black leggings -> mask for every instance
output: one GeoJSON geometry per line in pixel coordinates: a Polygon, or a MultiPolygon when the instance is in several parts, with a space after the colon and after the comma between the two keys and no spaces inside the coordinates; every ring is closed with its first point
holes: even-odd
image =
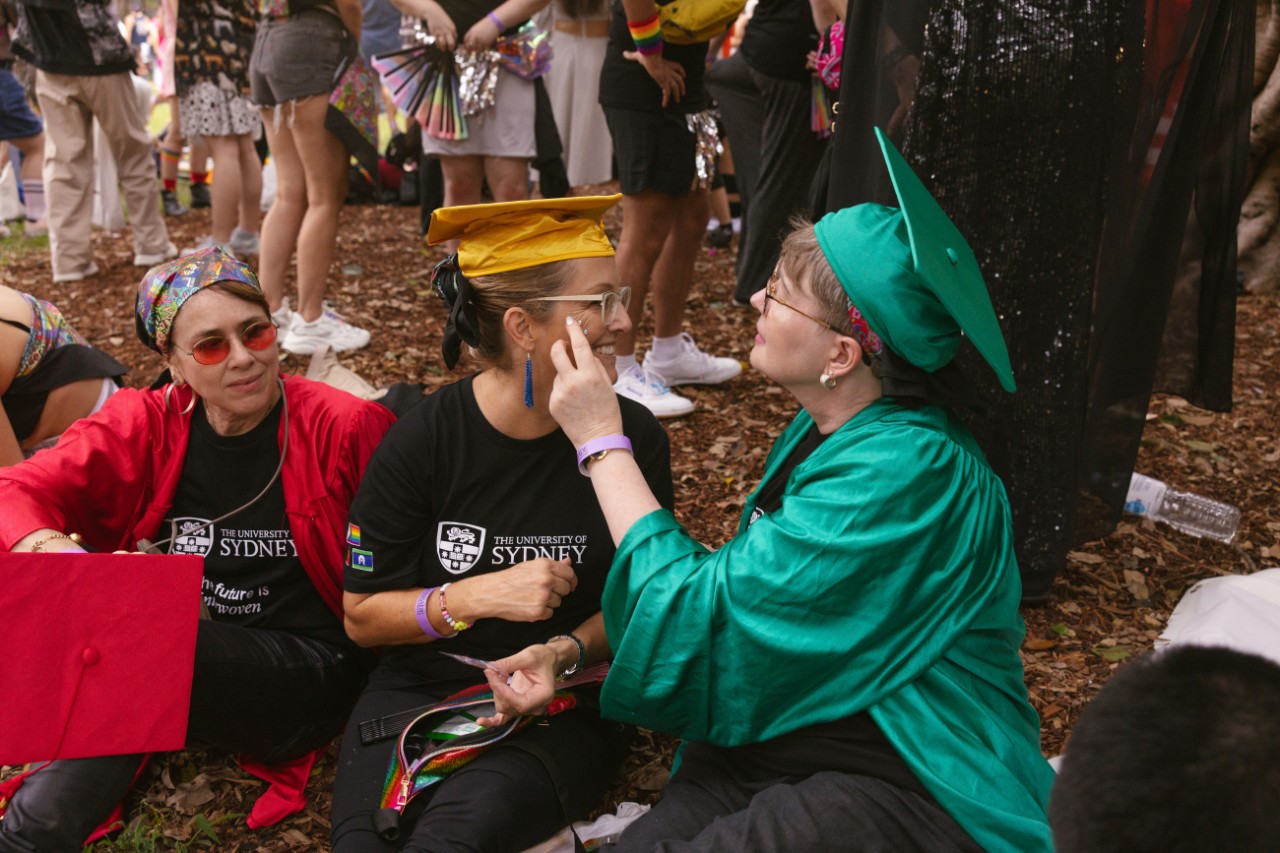
{"type": "Polygon", "coordinates": [[[838,850],[862,853],[981,853],[982,848],[936,803],[918,794],[873,777],[830,771],[803,776],[766,776],[742,766],[735,751],[699,743],[687,743],[678,769],[656,806],[625,829],[618,843],[601,848],[616,853],[707,853],[748,850],[758,853],[786,853],[798,850],[838,850]]]}
{"type": "Polygon", "coordinates": [[[355,708],[342,743],[331,810],[333,853],[390,853],[394,851],[467,851],[471,853],[498,853],[523,850],[555,834],[566,822],[584,817],[599,801],[625,755],[627,728],[600,719],[595,709],[581,706],[527,727],[509,741],[492,748],[422,793],[409,805],[399,841],[389,842],[379,837],[372,825],[397,739],[390,739],[366,746],[360,742],[359,722],[427,704],[454,691],[425,689],[368,689],[355,708]]]}
{"type": "MultiPolygon", "coordinates": [[[[249,754],[268,763],[290,760],[322,746],[339,731],[366,678],[364,658],[335,645],[285,633],[203,621],[198,627],[187,743],[193,746],[209,746],[249,754]]],[[[122,800],[142,760],[141,754],[55,761],[29,777],[15,795],[0,826],[0,853],[78,853],[87,837],[122,800]]]]}

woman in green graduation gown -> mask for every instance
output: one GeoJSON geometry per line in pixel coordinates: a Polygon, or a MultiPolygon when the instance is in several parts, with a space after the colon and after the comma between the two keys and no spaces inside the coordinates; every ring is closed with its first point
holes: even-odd
{"type": "MultiPolygon", "coordinates": [[[[966,400],[966,385],[951,362],[962,335],[967,336],[1010,392],[1015,387],[1005,346],[972,251],[884,136],[880,141],[901,208],[866,204],[833,213],[787,237],[775,277],[752,301],[759,312],[751,364],[796,396],[802,410],[772,448],[761,487],[748,499],[737,535],[714,553],[693,540],[650,493],[632,456],[611,444],[621,425],[609,381],[576,328],[552,353],[559,372],[550,409],[579,451],[618,547],[603,599],[607,637],[616,658],[601,698],[604,714],[684,738],[678,768],[658,805],[624,832],[616,850],[1050,850],[1045,811],[1052,773],[1039,750],[1039,720],[1028,702],[1018,651],[1025,630],[1017,609],[1021,594],[1005,491],[951,406],[966,400]]],[[[546,697],[489,679],[510,712],[536,708],[546,697]]],[[[499,664],[509,672],[529,665],[517,655],[499,664]]]]}

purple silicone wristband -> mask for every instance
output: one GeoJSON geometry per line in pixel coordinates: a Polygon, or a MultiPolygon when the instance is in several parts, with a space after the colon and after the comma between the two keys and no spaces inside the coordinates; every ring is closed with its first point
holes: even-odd
{"type": "Polygon", "coordinates": [[[431,587],[423,590],[418,597],[415,606],[415,613],[419,626],[426,635],[437,640],[447,638],[436,630],[429,620],[427,609],[430,596],[439,587],[431,587]]]}
{"type": "Polygon", "coordinates": [[[589,441],[577,449],[577,461],[580,472],[585,476],[589,476],[585,463],[589,456],[607,450],[621,449],[633,453],[632,442],[623,434],[614,434],[600,437],[589,441]]]}
{"type": "Polygon", "coordinates": [[[493,23],[499,32],[500,33],[504,31],[507,28],[492,10],[486,14],[486,18],[492,23],[493,23]]]}

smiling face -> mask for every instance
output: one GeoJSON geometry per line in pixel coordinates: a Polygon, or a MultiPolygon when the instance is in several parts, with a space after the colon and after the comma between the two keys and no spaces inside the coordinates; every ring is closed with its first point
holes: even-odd
{"type": "Polygon", "coordinates": [[[174,381],[187,383],[204,402],[206,415],[215,431],[223,435],[239,435],[250,430],[265,418],[278,398],[279,352],[274,342],[259,351],[247,347],[241,337],[245,330],[270,319],[262,307],[223,291],[215,286],[194,294],[184,303],[174,322],[167,359],[174,381]],[[198,342],[213,337],[224,337],[230,344],[228,356],[218,364],[200,364],[191,354],[198,342]]]}
{"type": "MultiPolygon", "coordinates": [[[[533,358],[540,371],[552,377],[555,369],[550,360],[550,347],[557,340],[569,340],[564,318],[571,316],[577,320],[591,345],[596,358],[606,367],[612,380],[617,380],[616,361],[614,349],[618,336],[630,330],[631,325],[627,310],[620,304],[607,324],[603,321],[601,301],[567,301],[546,302],[554,308],[546,320],[537,324],[540,332],[533,358]]],[[[557,296],[597,296],[608,291],[620,293],[622,289],[614,259],[610,257],[597,258],[579,258],[568,262],[571,266],[569,281],[557,296]]]]}

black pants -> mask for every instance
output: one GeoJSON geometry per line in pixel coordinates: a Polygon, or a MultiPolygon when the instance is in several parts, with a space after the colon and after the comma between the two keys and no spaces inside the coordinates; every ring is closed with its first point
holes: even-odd
{"type": "Polygon", "coordinates": [[[811,182],[826,144],[810,130],[811,85],[810,81],[774,78],[751,69],[740,53],[712,65],[706,75],[706,88],[719,104],[725,132],[730,144],[743,211],[736,268],[737,280],[734,297],[744,303],[765,285],[776,264],[783,235],[792,216],[798,213],[813,215],[806,210],[811,182]]]}
{"type": "Polygon", "coordinates": [[[333,794],[331,818],[333,853],[390,853],[394,851],[466,851],[470,853],[513,853],[544,841],[570,821],[582,818],[598,803],[625,755],[626,732],[620,725],[601,720],[594,708],[578,707],[529,726],[505,742],[489,750],[419,794],[406,811],[399,841],[389,843],[377,835],[373,823],[396,742],[395,738],[368,745],[360,743],[359,722],[424,705],[467,685],[459,684],[450,689],[369,690],[360,698],[344,736],[333,794]]]}
{"type": "Polygon", "coordinates": [[[861,853],[951,853],[981,853],[981,849],[935,802],[873,777],[826,771],[803,777],[762,778],[756,773],[745,773],[728,751],[704,744],[689,743],[685,747],[681,765],[656,806],[627,828],[617,844],[602,848],[617,853],[690,853],[694,851],[743,851],[788,853],[801,850],[837,850],[861,853]]]}
{"type": "MultiPolygon", "coordinates": [[[[251,629],[203,620],[198,627],[187,744],[245,752],[269,763],[291,760],[319,747],[339,732],[365,681],[365,659],[335,645],[275,631],[251,629]]],[[[30,776],[16,793],[0,826],[1,853],[78,853],[85,839],[122,800],[141,762],[141,754],[55,761],[30,776]]]]}

